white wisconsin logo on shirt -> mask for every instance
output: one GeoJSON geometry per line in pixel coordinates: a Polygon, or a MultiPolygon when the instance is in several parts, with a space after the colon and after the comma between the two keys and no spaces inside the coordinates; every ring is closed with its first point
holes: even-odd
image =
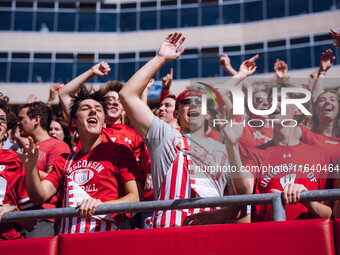
{"type": "Polygon", "coordinates": [[[291,156],[290,152],[289,154],[283,154],[283,158],[291,157],[291,156]]]}
{"type": "Polygon", "coordinates": [[[280,178],[280,183],[282,187],[283,190],[284,188],[287,184],[293,183],[295,182],[296,174],[288,174],[290,175],[286,175],[280,178]]]}
{"type": "Polygon", "coordinates": [[[116,137],[112,137],[111,139],[114,143],[116,141],[116,137]]]}
{"type": "Polygon", "coordinates": [[[127,138],[125,138],[125,142],[128,142],[130,145],[132,141],[127,138]]]}
{"type": "Polygon", "coordinates": [[[0,173],[5,170],[5,165],[0,165],[0,173]]]}
{"type": "Polygon", "coordinates": [[[93,171],[89,169],[80,169],[75,171],[70,174],[70,178],[76,183],[79,185],[83,185],[87,183],[94,175],[93,171]]]}

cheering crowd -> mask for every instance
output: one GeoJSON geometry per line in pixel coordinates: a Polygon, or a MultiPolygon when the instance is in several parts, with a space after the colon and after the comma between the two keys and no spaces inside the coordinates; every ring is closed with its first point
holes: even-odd
{"type": "MultiPolygon", "coordinates": [[[[243,62],[237,71],[233,67],[228,55],[222,54],[218,63],[230,76],[216,91],[221,104],[208,99],[207,114],[202,114],[204,89],[190,87],[176,96],[169,93],[173,77],[173,69],[162,79],[163,87],[159,105],[156,109],[150,109],[147,103],[148,91],[154,82],[153,77],[167,63],[180,57],[185,50],[183,44],[186,39],[181,33],[172,33],[164,40],[155,56],[133,75],[125,85],[118,81],[109,81],[97,90],[84,85],[95,76],[106,77],[111,70],[106,61],[97,64],[65,85],[53,84],[50,88],[50,96],[47,103],[37,102],[34,95],[28,96],[28,103],[20,106],[16,113],[11,110],[9,97],[0,94],[0,240],[8,240],[76,233],[110,231],[127,228],[157,228],[195,225],[258,222],[271,220],[270,205],[236,206],[158,211],[148,213],[93,215],[99,205],[136,202],[265,193],[283,193],[287,220],[340,217],[340,205],[336,202],[309,202],[299,203],[301,191],[339,188],[338,169],[338,159],[340,155],[339,110],[339,88],[325,89],[327,72],[336,60],[331,49],[322,52],[319,69],[310,75],[310,84],[290,85],[287,63],[278,59],[274,64],[275,76],[270,81],[254,82],[249,78],[256,70],[256,61],[261,61],[257,55],[243,62]],[[79,217],[8,223],[1,223],[1,218],[5,213],[23,210],[48,209],[62,207],[79,207],[79,217]],[[240,89],[246,96],[244,114],[234,114],[236,99],[233,87],[240,89]],[[57,95],[60,102],[58,111],[53,112],[51,105],[57,95]],[[311,98],[303,101],[309,92],[311,98]]],[[[335,40],[334,46],[340,48],[340,33],[330,29],[330,34],[335,40]]]]}

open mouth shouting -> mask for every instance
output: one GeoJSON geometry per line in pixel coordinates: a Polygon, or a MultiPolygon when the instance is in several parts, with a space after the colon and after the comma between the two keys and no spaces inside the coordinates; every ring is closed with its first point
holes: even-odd
{"type": "Polygon", "coordinates": [[[91,117],[87,119],[87,123],[90,124],[88,125],[93,127],[97,126],[98,122],[97,118],[93,117],[91,117]]]}

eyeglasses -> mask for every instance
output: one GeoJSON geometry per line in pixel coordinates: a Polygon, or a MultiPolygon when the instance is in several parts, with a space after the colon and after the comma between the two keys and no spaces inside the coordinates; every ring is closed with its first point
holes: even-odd
{"type": "Polygon", "coordinates": [[[185,106],[193,104],[195,102],[196,105],[199,106],[201,105],[201,98],[184,98],[186,99],[182,99],[179,103],[181,105],[185,105],[185,106]]]}
{"type": "Polygon", "coordinates": [[[7,124],[8,123],[8,119],[7,115],[0,115],[0,124],[7,124]]]}
{"type": "Polygon", "coordinates": [[[267,98],[257,97],[254,98],[255,103],[259,104],[263,103],[265,100],[269,100],[267,98]]]}

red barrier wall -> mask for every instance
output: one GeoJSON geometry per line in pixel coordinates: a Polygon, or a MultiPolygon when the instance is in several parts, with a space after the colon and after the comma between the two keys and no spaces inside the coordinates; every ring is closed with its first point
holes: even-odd
{"type": "MultiPolygon", "coordinates": [[[[58,255],[58,235],[53,237],[36,238],[30,239],[26,239],[7,241],[0,241],[0,254],[3,255],[31,255],[29,254],[38,255],[58,255]]],[[[0,226],[1,228],[1,223],[0,226]]]]}
{"type": "Polygon", "coordinates": [[[340,254],[340,219],[334,219],[334,230],[335,238],[334,236],[335,240],[334,239],[337,252],[338,255],[340,254]]]}
{"type": "Polygon", "coordinates": [[[93,233],[66,235],[61,235],[59,241],[60,242],[58,255],[90,254],[134,254],[143,255],[160,254],[164,255],[183,254],[259,254],[263,255],[270,254],[283,255],[290,254],[296,254],[300,255],[307,254],[335,254],[332,220],[327,219],[313,219],[296,221],[222,225],[189,227],[162,229],[138,230],[130,230],[114,232],[93,233]]]}

